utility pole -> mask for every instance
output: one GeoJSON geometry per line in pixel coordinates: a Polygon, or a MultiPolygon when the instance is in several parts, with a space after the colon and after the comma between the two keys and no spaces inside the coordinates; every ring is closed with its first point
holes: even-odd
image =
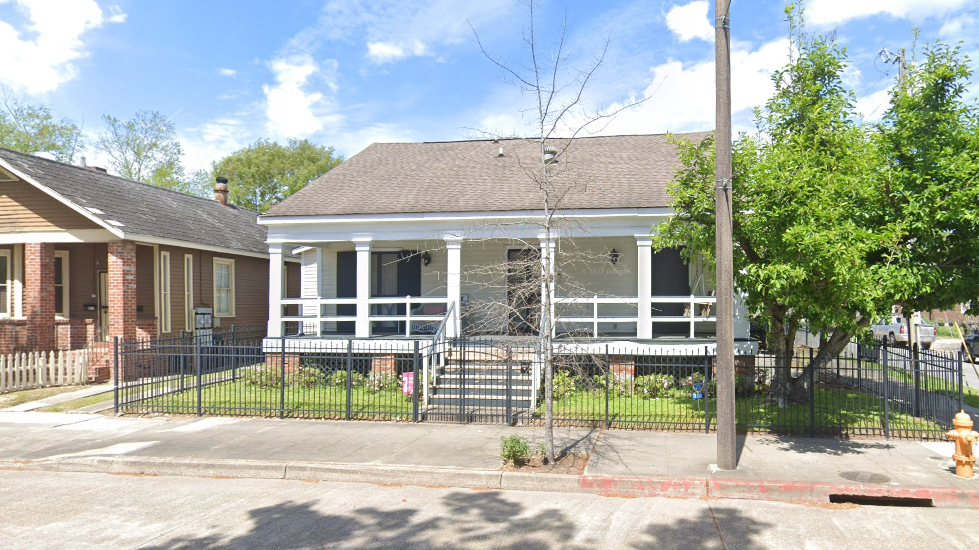
{"type": "Polygon", "coordinates": [[[732,192],[731,101],[730,60],[730,0],[715,0],[715,40],[716,112],[715,140],[716,150],[715,182],[716,242],[716,281],[717,297],[716,332],[717,450],[717,467],[722,470],[734,470],[737,466],[735,419],[734,370],[734,341],[733,326],[734,304],[733,264],[732,192]]]}

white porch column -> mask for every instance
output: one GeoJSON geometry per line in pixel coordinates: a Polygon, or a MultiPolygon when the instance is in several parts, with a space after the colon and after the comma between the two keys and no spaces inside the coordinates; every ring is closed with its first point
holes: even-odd
{"type": "Polygon", "coordinates": [[[370,338],[370,309],[369,300],[371,290],[370,286],[371,276],[371,241],[361,242],[355,241],[357,268],[357,275],[356,288],[357,292],[355,336],[359,338],[370,338]]]}
{"type": "Polygon", "coordinates": [[[451,337],[460,336],[461,329],[461,239],[445,239],[447,256],[447,271],[446,294],[449,301],[449,305],[455,304],[454,315],[450,320],[446,329],[446,336],[451,337]]]}
{"type": "Polygon", "coordinates": [[[652,339],[651,311],[651,239],[647,236],[637,236],[638,262],[638,315],[637,338],[642,339],[652,339]]]}
{"type": "MultiPolygon", "coordinates": [[[[556,257],[555,253],[556,243],[553,239],[549,240],[543,239],[540,241],[541,249],[541,254],[544,261],[542,269],[546,266],[550,274],[541,273],[544,276],[551,275],[542,281],[551,280],[550,289],[545,289],[546,283],[542,282],[541,297],[547,291],[549,298],[547,301],[550,305],[548,316],[552,337],[556,336],[555,305],[556,269],[555,263],[556,257]]],[[[542,298],[541,302],[543,307],[544,300],[542,298]]]]}
{"type": "Polygon", "coordinates": [[[283,274],[284,266],[282,252],[282,245],[276,244],[269,244],[269,316],[267,334],[269,338],[283,337],[282,316],[283,274]]]}
{"type": "Polygon", "coordinates": [[[24,280],[23,269],[23,259],[24,245],[13,245],[12,271],[13,277],[13,294],[12,292],[13,301],[12,316],[18,318],[24,317],[23,300],[24,280]]]}

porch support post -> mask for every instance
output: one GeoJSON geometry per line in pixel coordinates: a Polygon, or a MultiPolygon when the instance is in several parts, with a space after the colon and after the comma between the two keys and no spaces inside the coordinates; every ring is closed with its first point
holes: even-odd
{"type": "Polygon", "coordinates": [[[136,243],[125,241],[114,241],[108,243],[108,267],[109,337],[118,337],[123,341],[128,341],[136,338],[137,305],[136,256],[136,243]]]}
{"type": "Polygon", "coordinates": [[[451,337],[460,336],[461,328],[461,239],[450,239],[445,239],[447,256],[447,272],[446,293],[449,305],[454,304],[455,305],[453,317],[449,322],[446,328],[446,336],[451,337]]]}
{"type": "Polygon", "coordinates": [[[357,290],[355,336],[359,338],[370,338],[370,307],[369,300],[371,290],[370,286],[371,278],[371,242],[368,240],[359,242],[355,240],[357,271],[356,292],[357,290]]]}
{"type": "Polygon", "coordinates": [[[637,339],[652,339],[651,311],[651,250],[652,240],[647,236],[637,236],[638,262],[638,314],[637,339]]]}
{"type": "Polygon", "coordinates": [[[28,320],[28,341],[33,351],[49,351],[55,349],[56,342],[54,284],[55,280],[54,267],[54,243],[26,243],[25,248],[25,265],[24,312],[28,320]]]}
{"type": "MultiPolygon", "coordinates": [[[[546,267],[550,273],[541,273],[544,276],[542,285],[542,299],[545,291],[548,295],[547,303],[551,305],[547,312],[551,334],[553,338],[556,334],[555,304],[556,268],[555,263],[556,257],[555,253],[556,243],[554,239],[543,239],[540,241],[541,247],[541,253],[546,267]],[[546,281],[550,281],[550,285],[546,285],[546,281]]],[[[541,301],[543,307],[544,300],[541,301]]]]}
{"type": "Polygon", "coordinates": [[[24,316],[23,298],[24,294],[23,260],[24,252],[24,245],[13,245],[12,271],[13,287],[12,293],[13,301],[12,313],[13,317],[19,318],[24,316]]]}
{"type": "Polygon", "coordinates": [[[269,318],[267,332],[268,338],[279,338],[283,336],[282,315],[282,305],[283,273],[284,265],[282,253],[282,245],[276,244],[269,244],[269,318]]]}

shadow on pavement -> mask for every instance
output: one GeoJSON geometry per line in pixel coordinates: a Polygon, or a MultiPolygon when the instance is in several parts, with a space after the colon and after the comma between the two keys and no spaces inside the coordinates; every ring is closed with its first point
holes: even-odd
{"type": "Polygon", "coordinates": [[[798,437],[759,437],[754,440],[757,445],[773,447],[779,451],[788,451],[800,453],[812,453],[835,456],[839,456],[851,454],[863,454],[868,451],[875,450],[893,450],[896,446],[888,442],[833,439],[818,438],[814,439],[798,437]]]}
{"type": "Polygon", "coordinates": [[[494,544],[493,548],[514,549],[541,549],[566,548],[577,532],[574,524],[556,507],[527,517],[523,504],[508,500],[499,492],[455,491],[443,497],[441,503],[432,506],[452,511],[450,516],[432,516],[419,513],[424,504],[407,505],[397,510],[381,510],[372,507],[353,509],[342,515],[321,513],[315,509],[313,503],[286,502],[278,505],[250,510],[248,514],[253,524],[246,533],[232,537],[205,535],[198,537],[177,537],[142,548],[157,550],[283,549],[293,550],[332,547],[371,548],[485,548],[490,541],[507,540],[505,545],[494,544]]]}
{"type": "Polygon", "coordinates": [[[642,534],[644,538],[632,546],[637,549],[666,548],[716,549],[735,548],[754,548],[763,546],[763,541],[759,538],[766,530],[770,530],[775,525],[745,516],[738,510],[708,503],[707,507],[701,510],[695,518],[669,518],[666,523],[651,524],[646,527],[642,534]]]}

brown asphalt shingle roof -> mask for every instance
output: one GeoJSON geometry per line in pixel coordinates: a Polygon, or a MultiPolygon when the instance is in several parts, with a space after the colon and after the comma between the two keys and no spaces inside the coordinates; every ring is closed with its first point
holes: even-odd
{"type": "Polygon", "coordinates": [[[233,206],[223,206],[214,200],[197,197],[84,168],[10,150],[0,148],[0,157],[16,169],[80,207],[98,209],[103,214],[91,213],[103,221],[119,221],[123,226],[110,225],[123,232],[126,237],[140,235],[177,240],[186,242],[268,254],[266,229],[257,224],[257,212],[233,206]]]}
{"type": "MultiPolygon", "coordinates": [[[[540,166],[539,142],[527,139],[502,139],[449,142],[406,143],[375,143],[341,164],[289,198],[269,210],[267,216],[320,216],[358,214],[471,212],[542,209],[542,198],[532,175],[540,166]],[[500,146],[504,152],[503,158],[498,156],[500,146]]],[[[666,188],[676,169],[675,147],[668,143],[666,135],[630,135],[579,138],[571,142],[559,139],[549,140],[548,144],[564,150],[551,171],[557,193],[568,191],[557,207],[563,209],[595,209],[665,207],[671,203],[666,188]]],[[[707,136],[708,132],[677,135],[696,142],[707,136]]]]}

